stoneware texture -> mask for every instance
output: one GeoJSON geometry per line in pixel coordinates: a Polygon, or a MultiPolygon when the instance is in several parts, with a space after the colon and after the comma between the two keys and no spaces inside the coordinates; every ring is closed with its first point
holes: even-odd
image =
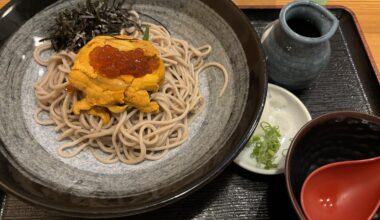
{"type": "MultiPolygon", "coordinates": [[[[210,44],[214,49],[207,61],[216,61],[222,63],[230,74],[230,80],[224,96],[217,97],[223,82],[222,74],[215,69],[209,69],[202,74],[200,86],[202,94],[206,97],[206,107],[204,113],[191,124],[189,140],[158,161],[147,161],[134,166],[121,164],[105,165],[98,162],[86,151],[74,158],[64,159],[57,156],[57,148],[63,143],[57,141],[58,134],[53,131],[54,127],[38,126],[32,118],[36,106],[33,85],[47,71],[33,60],[32,54],[35,47],[45,35],[52,23],[54,16],[65,8],[73,8],[78,1],[60,1],[39,13],[20,28],[2,49],[0,61],[0,89],[2,93],[0,101],[0,117],[2,121],[0,128],[2,161],[1,172],[13,177],[7,180],[1,179],[2,187],[24,199],[54,210],[73,215],[117,216],[137,213],[161,206],[182,196],[203,184],[220,172],[234,157],[244,145],[256,125],[262,110],[266,92],[266,79],[264,58],[257,37],[242,14],[230,1],[224,0],[217,4],[211,1],[161,0],[153,1],[142,0],[138,1],[126,1],[126,6],[150,15],[163,23],[174,36],[187,40],[195,46],[210,44]],[[228,11],[237,16],[229,21],[219,15],[221,10],[228,11]],[[235,26],[230,26],[238,20],[243,30],[235,26]]],[[[142,16],[143,20],[152,21],[142,16]]],[[[47,58],[51,52],[44,54],[47,58]]]]}
{"type": "Polygon", "coordinates": [[[308,88],[319,76],[319,75],[327,65],[330,59],[331,50],[329,40],[336,32],[339,22],[335,16],[325,8],[315,3],[306,1],[296,1],[286,6],[281,10],[279,18],[270,25],[262,37],[263,47],[267,56],[268,72],[269,78],[277,84],[289,89],[294,90],[308,88]]]}

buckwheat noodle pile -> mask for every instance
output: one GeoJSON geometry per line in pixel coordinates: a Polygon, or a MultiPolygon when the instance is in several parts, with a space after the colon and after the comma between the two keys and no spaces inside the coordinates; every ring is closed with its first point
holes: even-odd
{"type": "MultiPolygon", "coordinates": [[[[73,104],[82,98],[80,91],[67,92],[68,82],[67,77],[75,60],[76,54],[68,51],[62,51],[51,56],[47,61],[41,57],[42,52],[51,48],[50,42],[37,47],[34,52],[34,57],[37,63],[47,67],[47,73],[34,86],[38,105],[34,117],[36,122],[41,125],[56,125],[55,130],[61,133],[59,140],[71,140],[59,147],[58,153],[61,157],[70,158],[75,156],[85,149],[89,149],[95,158],[102,163],[109,164],[120,162],[127,164],[136,164],[146,160],[157,160],[161,158],[172,148],[179,146],[187,140],[189,133],[188,126],[192,119],[201,112],[204,105],[204,99],[199,92],[199,76],[206,68],[213,67],[219,68],[224,73],[224,84],[219,95],[223,95],[228,83],[228,75],[226,69],[220,64],[215,62],[205,63],[204,59],[209,55],[212,49],[210,45],[195,48],[186,41],[171,37],[165,28],[150,23],[150,39],[159,51],[166,67],[165,80],[157,93],[152,93],[151,99],[158,102],[160,109],[160,113],[143,113],[133,107],[120,114],[112,114],[109,124],[103,124],[101,119],[83,112],[79,115],[74,115],[72,108],[73,104]]],[[[142,39],[141,33],[137,32],[134,37],[142,39]]]]}

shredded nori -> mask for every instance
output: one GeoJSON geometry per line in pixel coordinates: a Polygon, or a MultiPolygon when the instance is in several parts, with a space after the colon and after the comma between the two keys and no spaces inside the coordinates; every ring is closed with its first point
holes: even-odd
{"type": "Polygon", "coordinates": [[[50,40],[55,51],[58,51],[67,49],[76,52],[87,43],[96,36],[101,35],[117,35],[121,29],[134,27],[143,34],[142,27],[133,20],[129,19],[130,15],[127,9],[121,8],[125,0],[113,0],[110,5],[108,0],[101,0],[95,1],[87,0],[85,3],[79,4],[71,10],[66,9],[55,18],[55,23],[51,28],[48,34],[48,37],[41,40],[41,41],[50,40]]]}

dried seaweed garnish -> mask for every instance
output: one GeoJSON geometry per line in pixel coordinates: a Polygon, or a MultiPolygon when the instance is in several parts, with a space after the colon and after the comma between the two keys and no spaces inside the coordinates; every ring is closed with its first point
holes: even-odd
{"type": "Polygon", "coordinates": [[[96,36],[101,35],[117,35],[121,29],[134,27],[143,34],[142,27],[135,21],[130,18],[130,14],[127,9],[121,8],[125,0],[114,0],[110,3],[106,0],[102,0],[94,1],[88,0],[84,3],[78,4],[77,7],[71,10],[65,10],[58,15],[55,20],[55,24],[51,28],[47,37],[40,41],[50,40],[52,42],[52,46],[55,51],[58,51],[67,49],[76,52],[87,43],[96,36]]]}

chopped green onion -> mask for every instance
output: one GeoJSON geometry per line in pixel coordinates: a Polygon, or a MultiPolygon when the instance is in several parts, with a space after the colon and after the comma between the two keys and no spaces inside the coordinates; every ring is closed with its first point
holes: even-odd
{"type": "Polygon", "coordinates": [[[150,26],[149,25],[147,26],[146,27],[143,38],[144,41],[148,41],[149,39],[150,26]]]}
{"type": "Polygon", "coordinates": [[[264,132],[264,135],[254,135],[249,139],[249,144],[253,146],[253,150],[250,157],[257,159],[256,160],[259,166],[264,166],[265,169],[270,169],[277,168],[278,164],[274,163],[275,156],[281,145],[280,142],[281,135],[278,126],[272,126],[267,122],[263,122],[259,124],[264,132]]]}

